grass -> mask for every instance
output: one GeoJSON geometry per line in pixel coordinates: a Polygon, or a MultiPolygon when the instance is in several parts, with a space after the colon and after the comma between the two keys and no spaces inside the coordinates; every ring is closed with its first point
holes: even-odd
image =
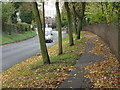
{"type": "MultiPolygon", "coordinates": [[[[84,34],[80,40],[75,40],[74,43],[76,45],[72,46],[69,46],[68,37],[64,39],[63,40],[63,54],[58,56],[58,43],[53,46],[49,48],[48,49],[48,53],[50,58],[51,64],[43,65],[43,63],[41,53],[39,53],[32,57],[27,59],[24,61],[14,66],[7,70],[2,73],[2,87],[5,88],[40,88],[57,88],[59,84],[65,80],[68,75],[69,77],[69,73],[72,69],[77,68],[73,65],[78,61],[78,59],[83,52],[84,54],[85,41],[84,34]]],[[[74,40],[76,36],[74,34],[74,40]]]]}
{"type": "MultiPolygon", "coordinates": [[[[2,37],[2,45],[11,43],[16,42],[30,38],[35,36],[36,34],[36,32],[32,31],[26,31],[28,32],[23,33],[25,34],[13,33],[10,35],[3,32],[4,33],[0,34],[2,37]]],[[[1,46],[1,42],[0,44],[1,46]]]]}
{"type": "MultiPolygon", "coordinates": [[[[63,41],[69,40],[69,38],[64,38],[63,41]]],[[[75,35],[74,34],[73,39],[76,39],[77,35],[75,35]]],[[[80,34],[80,37],[84,37],[84,34],[80,34]]]]}

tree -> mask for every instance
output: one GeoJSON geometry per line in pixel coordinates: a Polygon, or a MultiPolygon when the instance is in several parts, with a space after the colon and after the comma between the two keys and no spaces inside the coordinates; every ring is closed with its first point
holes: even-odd
{"type": "Polygon", "coordinates": [[[62,54],[62,39],[61,26],[61,18],[59,8],[59,2],[56,2],[56,8],[57,16],[58,28],[58,42],[59,50],[59,54],[58,52],[59,55],[62,54]]]}
{"type": "Polygon", "coordinates": [[[32,6],[31,2],[15,2],[14,1],[13,6],[15,9],[15,13],[11,15],[13,16],[11,18],[13,23],[17,23],[17,17],[16,13],[19,12],[20,14],[19,13],[20,18],[22,21],[23,22],[27,22],[25,23],[31,24],[32,20],[34,20],[34,15],[32,10],[32,6]]]}
{"type": "MultiPolygon", "coordinates": [[[[77,38],[75,39],[80,39],[80,33],[82,29],[82,25],[84,16],[85,8],[85,2],[78,2],[76,3],[78,6],[77,10],[78,8],[77,12],[74,8],[74,12],[78,18],[78,25],[77,34],[77,38]]],[[[73,5],[73,9],[75,5],[75,4],[74,2],[73,5]]]]}
{"type": "Polygon", "coordinates": [[[8,18],[12,16],[11,15],[15,13],[15,8],[13,7],[13,3],[9,2],[2,2],[2,23],[4,24],[8,22],[10,18],[8,18]]]}
{"type": "Polygon", "coordinates": [[[106,23],[107,22],[108,23],[116,21],[118,18],[117,19],[118,15],[118,3],[116,2],[87,2],[86,9],[86,14],[88,15],[87,18],[89,18],[90,21],[89,22],[90,24],[101,23],[106,23]]]}
{"type": "Polygon", "coordinates": [[[22,3],[21,3],[19,8],[20,12],[20,17],[22,21],[23,22],[27,22],[25,23],[31,24],[31,23],[33,19],[33,15],[32,6],[31,2],[24,2],[22,3]]]}
{"type": "Polygon", "coordinates": [[[61,14],[61,20],[67,20],[67,14],[66,16],[67,13],[65,8],[65,4],[63,4],[61,14]]]}
{"type": "Polygon", "coordinates": [[[70,46],[74,45],[73,39],[72,28],[71,16],[70,9],[68,5],[68,2],[66,2],[64,3],[65,7],[65,8],[67,12],[68,25],[69,35],[69,42],[70,46]]]}
{"type": "MultiPolygon", "coordinates": [[[[119,36],[120,34],[120,2],[118,2],[118,27],[119,31],[118,29],[118,34],[119,36]]],[[[119,64],[120,62],[120,45],[119,43],[118,48],[119,48],[118,52],[119,64]]],[[[118,41],[120,41],[120,37],[118,36],[118,41]]],[[[119,68],[120,70],[120,65],[119,68]]],[[[119,74],[119,76],[120,76],[120,75],[119,74]]]]}
{"type": "Polygon", "coordinates": [[[12,14],[16,13],[15,12],[15,8],[13,7],[13,3],[9,2],[2,2],[2,29],[3,27],[2,31],[10,33],[8,34],[11,35],[11,25],[12,23],[11,18],[12,14]],[[6,27],[6,25],[7,25],[7,26],[6,27]]]}
{"type": "Polygon", "coordinates": [[[31,24],[32,20],[33,14],[32,12],[28,13],[21,12],[23,13],[19,15],[21,16],[20,17],[22,21],[23,22],[27,22],[25,23],[31,24]]]}
{"type": "Polygon", "coordinates": [[[45,13],[44,4],[44,0],[42,4],[43,6],[43,29],[44,39],[45,37],[45,13]]]}
{"type": "Polygon", "coordinates": [[[20,6],[24,3],[22,2],[15,2],[14,1],[13,6],[15,9],[15,11],[13,15],[12,13],[11,20],[12,18],[12,23],[16,24],[17,22],[17,17],[16,13],[20,11],[19,10],[20,6]]]}
{"type": "Polygon", "coordinates": [[[60,14],[61,16],[61,26],[64,27],[68,27],[68,26],[67,13],[65,7],[64,3],[62,6],[62,10],[60,14]]]}
{"type": "Polygon", "coordinates": [[[77,29],[76,20],[77,22],[75,11],[75,6],[73,6],[73,14],[74,26],[74,31],[76,35],[77,33],[77,29]]]}
{"type": "Polygon", "coordinates": [[[40,16],[38,9],[37,4],[36,2],[33,2],[33,6],[34,12],[36,18],[36,22],[38,26],[38,33],[40,42],[41,50],[42,55],[44,64],[50,64],[50,61],[48,53],[45,42],[45,39],[43,34],[41,21],[40,16]]]}

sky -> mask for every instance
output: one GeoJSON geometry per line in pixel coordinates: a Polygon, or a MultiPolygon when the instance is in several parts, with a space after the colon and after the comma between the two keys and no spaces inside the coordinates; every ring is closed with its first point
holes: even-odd
{"type": "Polygon", "coordinates": [[[50,1],[46,4],[45,5],[45,16],[51,16],[52,18],[55,17],[56,13],[55,2],[50,2],[50,1]]]}
{"type": "MultiPolygon", "coordinates": [[[[53,18],[56,16],[56,11],[55,4],[55,0],[45,0],[45,16],[49,17],[49,16],[53,18]]],[[[60,10],[61,12],[62,1],[60,4],[60,10]]]]}

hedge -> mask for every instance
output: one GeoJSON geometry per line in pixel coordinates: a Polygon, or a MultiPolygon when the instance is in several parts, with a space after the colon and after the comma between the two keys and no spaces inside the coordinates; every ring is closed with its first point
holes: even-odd
{"type": "Polygon", "coordinates": [[[6,33],[10,33],[9,34],[12,32],[17,33],[25,33],[26,31],[30,31],[30,25],[26,23],[22,22],[20,22],[16,24],[5,23],[7,24],[2,25],[2,31],[6,33]]]}
{"type": "Polygon", "coordinates": [[[17,23],[17,29],[19,33],[23,33],[30,30],[29,24],[21,22],[17,23]]]}

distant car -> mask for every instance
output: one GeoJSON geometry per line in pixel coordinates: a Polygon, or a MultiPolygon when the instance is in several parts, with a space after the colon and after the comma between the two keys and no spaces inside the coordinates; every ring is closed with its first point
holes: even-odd
{"type": "Polygon", "coordinates": [[[53,42],[53,37],[52,28],[45,28],[45,42],[53,42]]]}

